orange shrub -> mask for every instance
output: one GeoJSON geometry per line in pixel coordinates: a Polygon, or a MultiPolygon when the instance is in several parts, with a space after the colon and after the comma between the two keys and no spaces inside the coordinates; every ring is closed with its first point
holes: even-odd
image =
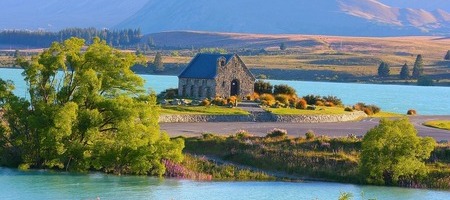
{"type": "Polygon", "coordinates": [[[317,100],[319,101],[316,101],[315,105],[318,106],[324,106],[324,105],[323,101],[317,100]]]}
{"type": "Polygon", "coordinates": [[[218,106],[222,106],[227,105],[227,100],[220,97],[216,97],[211,103],[218,106]]]}
{"type": "Polygon", "coordinates": [[[328,107],[333,107],[336,105],[332,102],[325,102],[324,105],[328,107]]]}
{"type": "Polygon", "coordinates": [[[285,105],[289,105],[291,103],[289,102],[290,96],[283,94],[279,94],[275,96],[275,100],[285,105]]]}
{"type": "Polygon", "coordinates": [[[261,103],[264,105],[270,106],[274,104],[275,103],[275,99],[273,95],[269,94],[264,94],[260,95],[260,98],[261,102],[265,102],[265,104],[261,103]]]}
{"type": "Polygon", "coordinates": [[[306,109],[307,108],[307,104],[306,100],[302,98],[303,99],[300,99],[297,103],[296,108],[299,109],[306,109]]]}
{"type": "Polygon", "coordinates": [[[202,100],[202,102],[198,105],[203,106],[209,106],[211,103],[207,97],[206,99],[202,100]]]}

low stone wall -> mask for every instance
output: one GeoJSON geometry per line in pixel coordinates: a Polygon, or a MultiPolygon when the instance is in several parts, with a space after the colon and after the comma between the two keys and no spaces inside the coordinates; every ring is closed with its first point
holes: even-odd
{"type": "Polygon", "coordinates": [[[161,115],[158,122],[167,123],[186,123],[209,122],[274,122],[297,123],[315,123],[338,122],[353,121],[363,117],[368,117],[365,113],[361,111],[354,112],[350,112],[345,114],[337,115],[274,115],[270,113],[265,113],[246,115],[161,115]]]}
{"type": "Polygon", "coordinates": [[[275,120],[276,122],[297,123],[317,123],[338,122],[342,122],[353,121],[367,116],[364,112],[360,111],[354,111],[356,112],[351,112],[343,114],[335,115],[275,115],[275,120]]]}
{"type": "Polygon", "coordinates": [[[206,122],[249,122],[253,121],[253,117],[250,115],[161,115],[159,119],[159,122],[168,123],[187,123],[206,122]]]}

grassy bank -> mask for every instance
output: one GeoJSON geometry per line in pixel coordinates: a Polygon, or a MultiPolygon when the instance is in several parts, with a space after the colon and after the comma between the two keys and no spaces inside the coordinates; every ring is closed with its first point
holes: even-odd
{"type": "MultiPolygon", "coordinates": [[[[341,138],[330,138],[325,136],[305,138],[306,137],[292,138],[288,138],[285,136],[255,137],[245,133],[241,133],[231,136],[220,136],[209,134],[205,134],[201,137],[185,138],[185,153],[215,157],[228,162],[259,169],[264,171],[279,172],[302,178],[309,179],[340,182],[362,184],[366,182],[359,176],[358,168],[359,158],[361,150],[361,139],[352,136],[341,138]]],[[[427,164],[429,175],[418,183],[402,183],[398,186],[415,187],[422,187],[446,189],[450,189],[450,144],[440,144],[436,148],[427,164]]]]}
{"type": "Polygon", "coordinates": [[[429,121],[424,123],[425,126],[427,126],[440,129],[446,130],[450,130],[450,121],[446,120],[438,120],[434,121],[429,121]]]}
{"type": "Polygon", "coordinates": [[[318,107],[314,110],[301,109],[285,108],[266,108],[266,110],[274,114],[279,115],[335,115],[349,113],[343,110],[345,109],[341,107],[334,107],[316,106],[318,107]]]}

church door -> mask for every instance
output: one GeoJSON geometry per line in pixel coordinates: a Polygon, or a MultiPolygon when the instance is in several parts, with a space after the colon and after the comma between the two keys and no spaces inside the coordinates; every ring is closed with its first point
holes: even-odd
{"type": "Polygon", "coordinates": [[[239,81],[236,79],[232,81],[231,84],[231,91],[230,96],[235,96],[239,95],[240,86],[239,85],[239,81]]]}

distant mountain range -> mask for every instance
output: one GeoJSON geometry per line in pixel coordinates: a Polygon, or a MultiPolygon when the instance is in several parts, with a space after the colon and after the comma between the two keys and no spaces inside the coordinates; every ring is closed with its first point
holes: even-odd
{"type": "Polygon", "coordinates": [[[165,0],[136,0],[130,1],[114,0],[3,0],[0,3],[0,17],[8,20],[0,20],[0,29],[33,29],[42,28],[48,30],[56,30],[68,27],[90,27],[118,29],[123,28],[141,28],[144,33],[152,33],[181,30],[275,34],[309,34],[359,36],[392,36],[415,35],[450,35],[450,0],[322,0],[318,1],[306,0],[165,0]]]}

